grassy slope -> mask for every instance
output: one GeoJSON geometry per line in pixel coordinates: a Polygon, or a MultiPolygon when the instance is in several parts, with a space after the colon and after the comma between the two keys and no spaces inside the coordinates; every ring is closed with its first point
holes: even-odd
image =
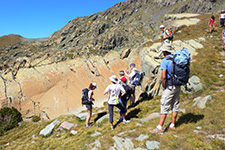
{"type": "Polygon", "coordinates": [[[22,37],[19,35],[9,34],[11,35],[8,35],[0,37],[0,49],[11,44],[15,44],[19,42],[20,42],[22,37]]]}
{"type": "MultiPolygon", "coordinates": [[[[192,131],[198,126],[201,126],[203,131],[209,134],[225,134],[225,116],[224,111],[225,107],[224,94],[220,89],[224,88],[225,78],[219,78],[219,74],[225,75],[225,67],[223,63],[224,57],[219,54],[222,48],[221,34],[222,30],[221,28],[217,28],[217,32],[212,33],[213,38],[208,37],[211,35],[205,30],[208,29],[207,23],[210,15],[203,15],[199,17],[202,21],[197,25],[182,29],[182,33],[180,35],[176,34],[176,39],[194,39],[200,37],[205,37],[204,49],[198,49],[199,54],[194,59],[194,61],[191,66],[191,74],[199,76],[204,86],[204,89],[197,93],[190,95],[181,94],[181,107],[186,109],[186,114],[179,113],[177,125],[177,129],[174,131],[169,131],[162,135],[152,134],[148,132],[149,129],[155,127],[158,123],[159,119],[155,119],[145,123],[140,127],[136,125],[140,118],[146,117],[149,114],[155,112],[159,112],[160,108],[159,96],[149,101],[139,102],[137,106],[128,110],[127,118],[132,120],[130,124],[123,125],[122,123],[117,125],[116,129],[112,131],[107,119],[98,127],[95,124],[92,128],[86,129],[84,127],[84,121],[81,121],[72,115],[58,117],[58,120],[63,121],[64,120],[78,124],[78,126],[73,128],[79,132],[76,136],[72,135],[67,131],[63,130],[59,137],[56,136],[57,128],[54,129],[53,134],[48,137],[42,137],[37,135],[49,122],[32,123],[23,121],[21,126],[7,132],[4,136],[0,137],[0,149],[44,149],[48,148],[53,149],[90,149],[86,144],[90,143],[97,139],[102,143],[102,149],[108,149],[108,146],[113,146],[113,136],[121,132],[136,129],[136,132],[126,133],[121,137],[137,138],[141,134],[146,134],[150,137],[146,140],[155,140],[161,142],[160,149],[225,149],[225,145],[224,142],[217,139],[208,139],[205,134],[196,134],[192,131]],[[207,104],[205,109],[199,109],[192,106],[194,98],[198,96],[206,96],[210,94],[213,98],[212,102],[207,104]],[[103,135],[96,137],[89,137],[95,130],[101,132],[103,135]],[[7,146],[3,146],[8,143],[10,144],[7,146]]],[[[137,142],[134,138],[133,140],[135,147],[145,147],[145,141],[137,142]]],[[[168,115],[165,126],[169,124],[171,115],[168,115]]],[[[116,112],[114,117],[115,121],[119,116],[116,112]]],[[[98,116],[94,115],[91,121],[93,122],[98,116]]]]}

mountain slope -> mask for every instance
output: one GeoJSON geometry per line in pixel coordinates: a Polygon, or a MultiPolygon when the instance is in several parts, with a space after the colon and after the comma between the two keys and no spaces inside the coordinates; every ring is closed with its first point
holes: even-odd
{"type": "MultiPolygon", "coordinates": [[[[78,124],[78,126],[71,128],[79,132],[77,134],[73,135],[66,130],[61,131],[58,129],[59,123],[55,128],[49,137],[43,137],[38,135],[41,129],[43,128],[52,121],[35,123],[27,122],[22,122],[21,126],[12,130],[7,132],[4,136],[0,137],[0,148],[3,149],[83,149],[116,149],[114,146],[114,136],[125,139],[119,142],[123,142],[129,138],[133,144],[134,148],[146,149],[146,141],[156,141],[160,143],[160,149],[173,150],[173,149],[196,150],[200,149],[219,150],[225,149],[224,137],[225,135],[225,127],[224,120],[225,120],[224,109],[225,105],[224,96],[225,85],[224,87],[225,77],[220,75],[225,75],[224,54],[221,44],[221,36],[222,28],[217,27],[215,32],[211,34],[207,32],[208,28],[207,26],[209,15],[201,15],[197,17],[201,20],[197,25],[195,25],[183,28],[175,36],[177,40],[181,39],[185,41],[190,40],[198,40],[199,38],[206,39],[200,42],[205,47],[197,50],[197,55],[193,57],[193,60],[191,64],[191,74],[200,77],[203,87],[202,91],[192,94],[181,94],[180,103],[180,107],[185,109],[185,111],[179,113],[176,125],[176,130],[171,131],[171,130],[162,135],[154,134],[149,133],[149,129],[153,128],[158,124],[159,118],[157,118],[144,122],[140,121],[151,113],[160,112],[160,95],[152,99],[142,99],[142,97],[138,100],[135,107],[128,109],[126,118],[131,120],[131,124],[126,124],[118,123],[115,129],[111,131],[108,119],[103,120],[103,122],[99,124],[95,122],[106,113],[108,109],[106,104],[100,108],[94,108],[93,112],[95,112],[91,120],[93,123],[93,127],[85,129],[84,122],[74,115],[61,116],[57,118],[60,122],[67,121],[78,124]],[[212,100],[207,103],[205,108],[201,109],[193,105],[194,103],[193,99],[199,96],[204,97],[211,94],[212,100]],[[138,141],[137,138],[142,134],[148,137],[142,141],[138,141]],[[102,134],[95,137],[91,136],[96,131],[102,134]]],[[[171,114],[169,114],[165,123],[165,127],[170,124],[171,114]]],[[[116,109],[114,113],[115,114],[114,119],[116,120],[120,117],[116,109]]],[[[153,45],[143,44],[143,49],[148,49],[153,45]]]]}
{"type": "MultiPolygon", "coordinates": [[[[201,0],[197,1],[193,0],[130,0],[119,3],[105,11],[101,12],[85,17],[79,17],[71,21],[60,30],[52,34],[46,42],[41,42],[35,41],[32,43],[22,42],[16,45],[16,49],[13,47],[7,47],[3,50],[11,53],[5,53],[1,52],[1,62],[10,63],[14,63],[15,59],[22,56],[18,55],[14,56],[13,54],[23,52],[25,56],[26,56],[33,60],[39,57],[44,57],[43,53],[48,53],[50,58],[54,58],[57,62],[83,55],[97,54],[102,55],[113,49],[118,51],[124,48],[131,48],[149,39],[157,39],[157,34],[159,33],[158,26],[163,23],[164,19],[163,18],[165,14],[174,13],[182,13],[186,12],[193,13],[215,13],[225,6],[225,2],[222,0],[201,0]],[[57,55],[62,55],[63,58],[58,58],[57,55]]],[[[172,27],[169,24],[168,27],[172,27]]]]}
{"type": "Polygon", "coordinates": [[[21,38],[23,38],[19,35],[15,35],[11,34],[9,35],[0,37],[0,49],[4,47],[8,47],[7,46],[21,42],[21,38]]]}

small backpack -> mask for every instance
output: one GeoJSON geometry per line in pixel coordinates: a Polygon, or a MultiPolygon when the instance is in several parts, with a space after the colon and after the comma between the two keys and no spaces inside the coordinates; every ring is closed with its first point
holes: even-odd
{"type": "Polygon", "coordinates": [[[126,92],[126,94],[120,98],[122,99],[121,100],[129,101],[128,100],[130,99],[132,91],[131,87],[125,84],[122,85],[126,92]]]}
{"type": "Polygon", "coordinates": [[[131,85],[136,86],[140,86],[143,79],[145,75],[145,73],[140,71],[137,71],[135,75],[132,79],[131,81],[131,85]]]}
{"type": "Polygon", "coordinates": [[[173,57],[169,57],[166,59],[171,60],[172,60],[172,72],[171,76],[169,73],[170,78],[167,80],[167,84],[170,85],[186,85],[188,82],[190,71],[190,53],[187,48],[184,47],[184,48],[173,53],[173,57]]]}
{"type": "Polygon", "coordinates": [[[82,101],[82,105],[85,105],[89,102],[88,95],[89,90],[86,88],[82,90],[82,95],[81,99],[82,101]]]}
{"type": "Polygon", "coordinates": [[[173,29],[169,29],[168,31],[170,36],[169,39],[169,40],[173,40],[174,36],[172,30],[173,29]]]}

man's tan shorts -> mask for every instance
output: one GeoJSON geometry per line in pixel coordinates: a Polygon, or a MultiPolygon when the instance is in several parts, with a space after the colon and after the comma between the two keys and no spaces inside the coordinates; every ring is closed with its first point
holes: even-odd
{"type": "Polygon", "coordinates": [[[178,111],[179,107],[179,102],[180,90],[180,86],[171,86],[167,87],[167,88],[163,90],[161,100],[161,114],[167,114],[169,113],[169,109],[171,105],[171,109],[174,113],[174,111],[178,111]]]}

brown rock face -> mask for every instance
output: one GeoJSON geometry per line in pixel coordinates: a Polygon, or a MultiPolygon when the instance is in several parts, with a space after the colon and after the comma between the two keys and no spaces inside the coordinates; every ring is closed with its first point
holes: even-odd
{"type": "MultiPolygon", "coordinates": [[[[7,93],[2,92],[1,96],[4,97],[1,101],[1,106],[7,105],[16,107],[22,112],[23,116],[30,117],[35,114],[38,115],[46,112],[50,119],[57,117],[60,115],[65,114],[71,113],[78,108],[81,107],[81,99],[82,89],[88,87],[91,82],[97,82],[98,88],[94,92],[94,96],[97,101],[107,100],[107,96],[103,96],[104,90],[109,83],[110,85],[109,77],[114,73],[118,76],[119,71],[122,70],[127,69],[128,60],[120,59],[119,53],[113,50],[104,57],[96,56],[92,56],[88,58],[80,58],[64,61],[66,62],[55,63],[34,68],[21,68],[18,72],[15,80],[9,73],[3,76],[1,82],[2,80],[1,88],[2,90],[7,89],[7,93]],[[3,81],[6,81],[5,88],[3,81]],[[3,94],[7,94],[7,98],[4,98],[6,96],[3,94]]],[[[133,60],[140,64],[140,61],[136,60],[134,56],[133,60]]]]}

